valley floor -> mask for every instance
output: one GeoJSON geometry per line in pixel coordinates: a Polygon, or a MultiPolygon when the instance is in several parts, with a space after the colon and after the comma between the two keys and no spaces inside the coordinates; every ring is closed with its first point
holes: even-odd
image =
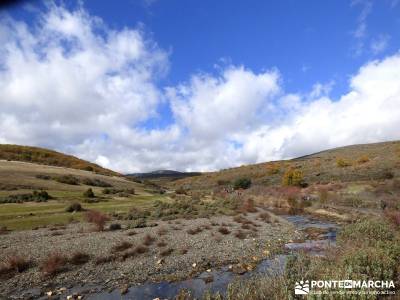
{"type": "Polygon", "coordinates": [[[75,223],[64,226],[44,228],[36,230],[13,232],[0,236],[0,250],[3,257],[16,254],[33,260],[33,267],[0,283],[0,294],[25,299],[29,290],[33,288],[40,288],[42,296],[48,291],[63,287],[67,288],[81,284],[96,284],[108,289],[113,289],[148,281],[176,280],[190,277],[202,271],[222,265],[232,264],[234,271],[238,264],[248,263],[248,266],[270,255],[284,243],[301,237],[301,233],[296,231],[290,224],[276,216],[270,221],[266,222],[258,218],[261,212],[246,214],[245,218],[253,223],[250,230],[243,230],[243,225],[230,216],[215,216],[208,219],[157,221],[157,226],[132,229],[124,229],[128,223],[121,222],[122,230],[95,232],[89,224],[75,223]],[[62,271],[52,276],[44,276],[40,269],[42,262],[54,253],[68,257],[78,252],[90,255],[89,262],[79,266],[67,263],[62,271]],[[101,258],[105,260],[112,258],[112,262],[100,262],[101,258]],[[135,253],[138,246],[143,250],[135,253]],[[239,233],[246,233],[239,238],[239,233]]]}

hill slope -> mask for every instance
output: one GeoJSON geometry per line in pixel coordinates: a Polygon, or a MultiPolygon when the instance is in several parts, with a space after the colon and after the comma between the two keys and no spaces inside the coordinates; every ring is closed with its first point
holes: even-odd
{"type": "Polygon", "coordinates": [[[288,169],[299,169],[302,173],[306,183],[323,183],[339,181],[345,182],[367,180],[377,180],[390,178],[399,176],[400,160],[400,141],[387,142],[347,146],[324,151],[289,160],[278,161],[249,165],[223,170],[216,172],[202,173],[204,175],[178,180],[170,184],[176,187],[183,186],[193,189],[206,189],[215,186],[228,184],[238,178],[245,177],[250,178],[254,183],[264,185],[280,185],[282,181],[283,176],[288,169]]]}
{"type": "Polygon", "coordinates": [[[46,165],[70,168],[74,169],[90,171],[105,175],[121,175],[118,173],[104,168],[98,165],[78,158],[73,156],[42,148],[36,147],[25,146],[4,144],[0,144],[0,160],[18,161],[29,162],[46,165]]]}

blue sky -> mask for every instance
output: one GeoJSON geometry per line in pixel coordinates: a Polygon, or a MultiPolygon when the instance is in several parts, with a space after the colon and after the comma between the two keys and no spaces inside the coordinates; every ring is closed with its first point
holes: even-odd
{"type": "Polygon", "coordinates": [[[391,107],[398,94],[377,95],[368,87],[379,83],[387,75],[395,86],[400,83],[388,67],[395,68],[400,47],[400,1],[393,0],[317,1],[189,1],[167,0],[107,1],[88,0],[79,2],[35,2],[3,9],[0,40],[6,45],[1,61],[4,92],[0,96],[4,108],[0,113],[0,124],[11,129],[0,133],[0,142],[21,143],[56,148],[124,172],[169,168],[181,170],[212,170],[237,165],[291,157],[326,148],[361,142],[370,142],[400,138],[392,129],[400,121],[395,111],[382,111],[375,123],[367,113],[377,113],[377,108],[391,107]],[[361,118],[353,108],[357,105],[368,112],[361,118]],[[82,120],[84,109],[93,108],[86,121],[82,120]],[[57,103],[51,114],[44,107],[57,103]],[[338,132],[333,137],[329,133],[334,129],[338,132]],[[329,116],[342,113],[339,119],[329,116]],[[81,74],[81,80],[70,79],[81,74]],[[340,119],[344,126],[336,126],[340,119]]]}
{"type": "Polygon", "coordinates": [[[332,91],[333,95],[339,95],[345,91],[349,75],[355,72],[365,61],[382,57],[399,49],[400,15],[400,5],[392,6],[397,3],[389,0],[373,1],[371,11],[366,18],[367,30],[362,42],[365,44],[361,53],[357,55],[356,50],[358,41],[354,39],[354,33],[359,25],[360,14],[366,4],[348,1],[271,1],[214,1],[210,0],[200,1],[157,0],[153,1],[120,1],[116,2],[90,0],[84,2],[89,11],[103,18],[107,23],[116,28],[136,26],[141,23],[144,28],[163,49],[170,50],[171,69],[164,83],[174,85],[186,80],[195,72],[215,72],[215,64],[221,64],[225,61],[238,65],[244,65],[256,72],[277,67],[285,77],[284,84],[287,89],[293,92],[307,92],[316,81],[323,82],[335,81],[335,87],[332,91]],[[381,36],[391,37],[384,50],[378,53],[371,51],[371,44],[381,36]]]}

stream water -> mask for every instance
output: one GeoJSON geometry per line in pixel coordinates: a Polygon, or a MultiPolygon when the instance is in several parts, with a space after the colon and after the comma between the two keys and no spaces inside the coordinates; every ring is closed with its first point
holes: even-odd
{"type": "MultiPolygon", "coordinates": [[[[271,259],[262,260],[253,270],[241,275],[236,274],[227,266],[222,267],[209,272],[204,272],[193,278],[181,281],[173,282],[160,282],[156,283],[150,282],[135,286],[130,287],[127,293],[122,296],[118,289],[110,292],[103,292],[101,286],[87,285],[74,287],[66,292],[67,295],[75,294],[85,294],[85,299],[98,300],[126,300],[130,299],[151,300],[156,298],[165,299],[170,299],[176,296],[181,289],[189,289],[194,297],[199,298],[207,291],[214,293],[218,292],[225,295],[229,283],[236,279],[244,279],[252,276],[273,274],[284,270],[286,259],[289,254],[293,254],[300,250],[305,250],[312,254],[321,255],[328,246],[335,245],[336,238],[336,234],[338,227],[336,224],[319,220],[313,219],[309,217],[300,215],[279,215],[293,224],[297,230],[306,230],[310,228],[324,229],[322,234],[316,240],[307,240],[296,243],[295,242],[284,244],[288,254],[278,255],[271,259]],[[206,280],[212,276],[212,281],[206,280]]],[[[48,299],[46,296],[39,299],[48,299]]]]}

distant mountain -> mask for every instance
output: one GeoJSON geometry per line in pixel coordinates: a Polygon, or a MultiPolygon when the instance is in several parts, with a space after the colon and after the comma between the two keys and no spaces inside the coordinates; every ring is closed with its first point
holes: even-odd
{"type": "Polygon", "coordinates": [[[80,159],[76,157],[51,150],[43,148],[8,144],[0,144],[0,160],[16,161],[20,161],[33,163],[52,166],[63,167],[81,170],[91,171],[99,174],[112,176],[113,175],[120,176],[121,174],[105,168],[93,163],[80,159]]]}
{"type": "Polygon", "coordinates": [[[179,179],[195,176],[201,175],[201,173],[199,172],[183,172],[171,170],[156,170],[156,171],[141,173],[136,173],[128,174],[125,176],[133,177],[141,179],[156,179],[160,178],[179,179]]]}

